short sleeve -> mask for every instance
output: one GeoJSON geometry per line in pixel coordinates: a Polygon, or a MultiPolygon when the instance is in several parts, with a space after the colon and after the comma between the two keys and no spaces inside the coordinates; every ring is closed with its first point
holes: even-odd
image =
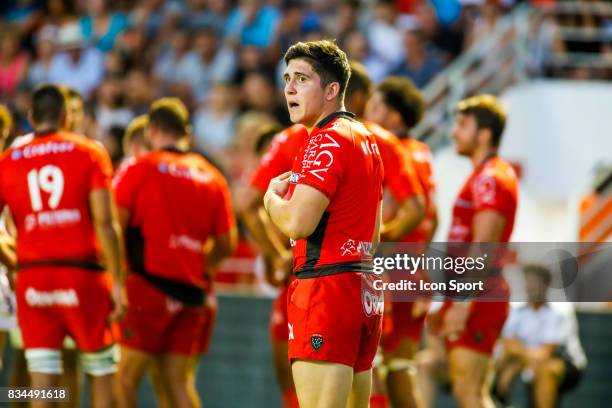
{"type": "Polygon", "coordinates": [[[327,196],[331,200],[335,193],[337,188],[344,176],[344,174],[350,154],[353,150],[353,145],[346,139],[329,130],[323,130],[312,135],[307,142],[301,166],[301,172],[298,184],[302,184],[310,186],[318,190],[327,196]]]}
{"type": "Polygon", "coordinates": [[[110,190],[111,188],[113,173],[112,163],[108,154],[104,149],[101,148],[93,150],[92,155],[93,168],[92,171],[90,185],[90,190],[93,190],[101,188],[110,190]]]}
{"type": "Polygon", "coordinates": [[[413,196],[424,195],[423,190],[419,181],[414,163],[402,150],[400,146],[396,146],[390,143],[379,143],[379,148],[384,168],[384,184],[390,191],[397,202],[401,202],[413,196]]]}
{"type": "Polygon", "coordinates": [[[128,209],[132,209],[135,207],[136,195],[137,192],[141,183],[142,168],[143,164],[135,160],[130,161],[121,165],[113,180],[113,187],[116,201],[118,206],[128,209]]]}
{"type": "Polygon", "coordinates": [[[250,185],[257,189],[262,193],[266,191],[271,180],[273,178],[287,171],[291,170],[292,162],[284,152],[283,146],[286,142],[288,137],[284,132],[274,137],[267,151],[262,158],[260,165],[253,174],[250,180],[250,185]]]}
{"type": "Polygon", "coordinates": [[[517,329],[518,329],[519,316],[521,309],[519,308],[512,308],[509,316],[504,326],[502,333],[502,337],[508,339],[516,339],[518,335],[517,329]]]}
{"type": "Polygon", "coordinates": [[[561,345],[565,344],[569,336],[570,328],[570,322],[564,315],[552,309],[551,310],[550,316],[543,327],[541,327],[541,344],[561,345]]]}
{"type": "Polygon", "coordinates": [[[506,208],[506,204],[509,200],[509,193],[500,180],[493,175],[485,172],[475,178],[472,184],[473,207],[474,211],[480,211],[489,209],[498,211],[503,213],[506,208]]]}
{"type": "Polygon", "coordinates": [[[215,207],[217,210],[213,217],[214,221],[213,232],[214,235],[220,235],[228,232],[236,223],[231,200],[231,195],[225,178],[219,173],[215,178],[216,188],[217,186],[216,193],[217,204],[215,207]]]}

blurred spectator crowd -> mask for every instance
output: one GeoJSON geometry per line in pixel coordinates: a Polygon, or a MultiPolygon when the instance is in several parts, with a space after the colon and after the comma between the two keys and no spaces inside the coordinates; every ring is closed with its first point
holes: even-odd
{"type": "Polygon", "coordinates": [[[265,122],[289,123],[282,95],[282,55],[293,42],[334,37],[351,58],[363,62],[376,82],[391,74],[407,75],[421,88],[478,37],[484,35],[510,4],[506,1],[444,0],[365,0],[4,0],[0,6],[0,102],[8,103],[17,115],[17,133],[29,130],[26,116],[28,93],[37,85],[46,82],[60,82],[83,94],[87,113],[83,132],[103,142],[116,161],[121,157],[121,139],[124,129],[135,116],[145,113],[152,100],[163,95],[179,96],[192,111],[193,147],[217,161],[229,177],[239,176],[245,163],[239,159],[241,149],[251,149],[253,128],[265,122]]]}
{"type": "MultiPolygon", "coordinates": [[[[121,159],[121,138],[131,119],[146,112],[152,99],[165,95],[178,96],[186,103],[192,113],[193,148],[204,153],[219,165],[230,179],[240,178],[248,164],[240,153],[251,150],[256,127],[272,122],[288,125],[288,116],[282,95],[282,54],[294,42],[334,37],[351,58],[363,62],[375,83],[390,74],[408,76],[421,88],[464,50],[494,29],[501,16],[516,5],[514,0],[99,0],[3,0],[0,5],[0,103],[7,103],[16,115],[16,133],[28,131],[26,112],[29,92],[37,85],[46,82],[60,82],[83,94],[87,113],[82,132],[103,142],[115,160],[121,159]]],[[[555,43],[556,31],[541,22],[535,35],[542,36],[540,54],[572,45],[555,43]]],[[[550,0],[532,0],[540,6],[555,2],[550,0]]],[[[545,23],[555,24],[550,18],[544,17],[545,23]]]]}

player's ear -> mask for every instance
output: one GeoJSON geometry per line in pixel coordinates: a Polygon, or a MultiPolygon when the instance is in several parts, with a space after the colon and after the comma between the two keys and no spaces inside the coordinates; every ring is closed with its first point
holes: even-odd
{"type": "Polygon", "coordinates": [[[337,98],[340,92],[340,84],[337,82],[332,82],[326,86],[326,99],[327,101],[331,101],[337,98]]]}
{"type": "Polygon", "coordinates": [[[69,123],[68,122],[68,107],[65,105],[63,110],[62,111],[60,119],[60,128],[63,129],[67,129],[69,123]]]}
{"type": "Polygon", "coordinates": [[[480,128],[478,131],[478,136],[480,140],[479,140],[481,144],[485,144],[491,147],[493,147],[493,135],[491,129],[487,128],[480,128]]]}

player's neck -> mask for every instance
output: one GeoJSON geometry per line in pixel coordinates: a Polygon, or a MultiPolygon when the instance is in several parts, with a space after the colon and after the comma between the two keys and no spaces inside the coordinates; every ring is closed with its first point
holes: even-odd
{"type": "Polygon", "coordinates": [[[324,108],[322,112],[313,124],[306,126],[309,134],[310,134],[315,127],[324,119],[330,115],[335,112],[342,111],[346,110],[344,103],[335,103],[328,106],[324,108]]]}
{"type": "Polygon", "coordinates": [[[479,147],[471,156],[471,160],[474,168],[477,168],[483,165],[487,161],[491,158],[497,155],[497,149],[489,147],[479,147]]]}
{"type": "Polygon", "coordinates": [[[36,125],[33,130],[35,135],[39,135],[53,133],[58,131],[59,127],[57,123],[48,122],[44,122],[36,125]]]}

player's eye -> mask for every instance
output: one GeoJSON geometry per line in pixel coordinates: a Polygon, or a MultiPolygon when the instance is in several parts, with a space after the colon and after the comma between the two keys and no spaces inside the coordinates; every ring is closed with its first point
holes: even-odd
{"type": "Polygon", "coordinates": [[[298,82],[302,83],[306,82],[306,79],[308,79],[304,76],[300,76],[302,75],[298,76],[298,82]]]}

